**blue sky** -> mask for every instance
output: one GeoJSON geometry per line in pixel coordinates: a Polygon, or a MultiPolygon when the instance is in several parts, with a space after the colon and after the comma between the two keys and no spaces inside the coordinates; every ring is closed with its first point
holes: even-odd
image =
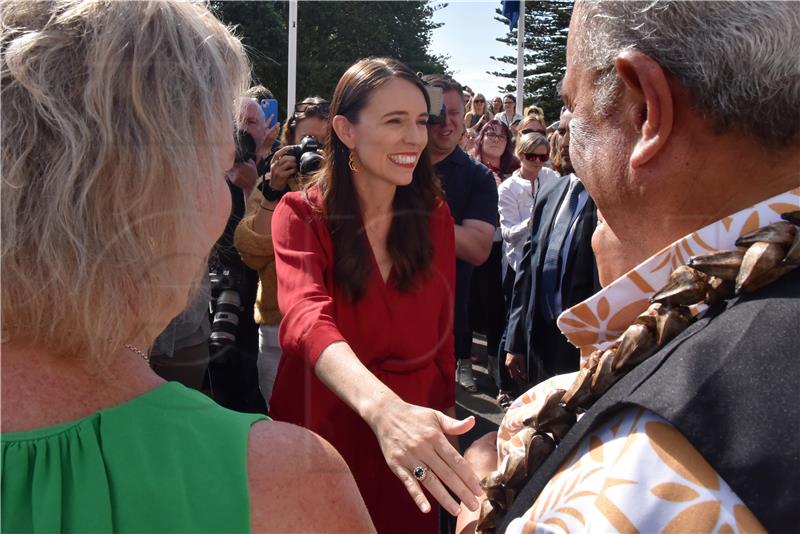
{"type": "Polygon", "coordinates": [[[474,91],[482,93],[489,99],[499,94],[498,85],[505,85],[509,80],[488,75],[486,71],[505,71],[515,67],[489,59],[491,56],[516,55],[516,49],[496,41],[496,37],[504,37],[509,27],[494,20],[495,9],[500,7],[500,0],[491,1],[465,0],[450,0],[448,6],[434,13],[434,21],[445,25],[433,31],[430,51],[435,54],[450,55],[449,66],[458,82],[471,87],[474,91]]]}

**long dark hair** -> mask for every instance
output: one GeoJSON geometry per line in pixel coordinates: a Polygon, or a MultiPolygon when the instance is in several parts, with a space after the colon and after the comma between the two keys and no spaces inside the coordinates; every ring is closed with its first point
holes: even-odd
{"type": "Polygon", "coordinates": [[[504,151],[500,158],[499,174],[505,177],[521,166],[514,154],[514,145],[509,128],[502,122],[494,118],[483,126],[475,142],[475,154],[480,161],[483,162],[483,145],[485,138],[485,134],[488,130],[492,130],[499,127],[506,139],[506,146],[504,151]]]}
{"type": "MultiPolygon", "coordinates": [[[[358,301],[364,294],[371,269],[369,244],[361,216],[362,212],[349,165],[350,151],[331,127],[323,165],[311,186],[317,184],[322,194],[324,212],[334,247],[334,279],[337,286],[347,298],[358,301]]],[[[429,230],[430,213],[442,195],[426,148],[421,153],[409,185],[397,187],[393,203],[393,215],[387,239],[387,250],[393,262],[395,286],[402,291],[410,290],[421,274],[426,274],[432,261],[433,247],[429,230]]],[[[404,79],[417,86],[428,104],[428,97],[422,82],[407,66],[392,58],[367,58],[357,62],[346,71],[337,84],[331,103],[331,117],[342,115],[355,124],[373,92],[394,79],[404,79]]]]}

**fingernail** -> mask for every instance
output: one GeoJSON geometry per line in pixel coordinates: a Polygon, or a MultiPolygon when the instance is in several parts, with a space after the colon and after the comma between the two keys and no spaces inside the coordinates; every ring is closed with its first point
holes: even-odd
{"type": "Polygon", "coordinates": [[[459,515],[461,511],[461,507],[457,505],[451,508],[450,514],[454,516],[458,516],[459,515]]]}
{"type": "Polygon", "coordinates": [[[421,507],[421,511],[424,513],[428,513],[430,511],[430,507],[428,503],[423,503],[421,507]]]}

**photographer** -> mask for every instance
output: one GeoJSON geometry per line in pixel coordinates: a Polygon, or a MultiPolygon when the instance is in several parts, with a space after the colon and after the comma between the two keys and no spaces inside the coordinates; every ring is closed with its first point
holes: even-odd
{"type": "Polygon", "coordinates": [[[256,272],[243,263],[234,243],[234,231],[244,216],[247,200],[254,192],[258,178],[257,159],[270,132],[263,111],[254,98],[240,98],[237,114],[236,154],[234,166],[226,173],[226,181],[231,197],[231,211],[223,234],[214,246],[209,262],[211,277],[211,306],[212,310],[211,331],[209,342],[211,355],[209,370],[211,392],[215,400],[223,406],[239,411],[254,412],[266,412],[266,406],[258,390],[256,367],[258,348],[258,331],[254,316],[258,276],[256,272]]]}
{"type": "MultiPolygon", "coordinates": [[[[278,139],[280,132],[280,124],[275,115],[275,124],[271,127],[269,125],[273,119],[273,115],[269,114],[264,110],[266,124],[265,137],[260,150],[257,155],[256,160],[258,175],[261,176],[268,172],[273,154],[281,145],[278,139]]],[[[274,95],[269,89],[264,86],[259,84],[248,89],[245,93],[245,98],[251,98],[260,103],[264,100],[270,100],[274,99],[274,95]]],[[[256,134],[248,128],[245,128],[252,135],[256,134]]]]}
{"type": "Polygon", "coordinates": [[[260,173],[258,169],[263,167],[271,152],[271,148],[278,131],[278,122],[271,128],[267,126],[272,117],[265,117],[264,112],[255,98],[247,97],[241,99],[237,121],[239,125],[239,133],[237,137],[237,157],[234,166],[226,175],[227,180],[235,185],[244,192],[246,198],[254,189],[260,173]],[[245,131],[251,138],[242,135],[245,131]]]}
{"type": "Polygon", "coordinates": [[[268,405],[281,354],[281,349],[278,340],[278,328],[281,318],[277,303],[277,285],[271,231],[272,214],[279,201],[286,192],[300,189],[304,175],[317,169],[321,160],[317,150],[323,146],[328,134],[329,102],[318,97],[310,97],[303,100],[285,122],[282,140],[284,146],[273,154],[269,173],[249,197],[246,214],[236,229],[233,242],[246,266],[257,271],[260,281],[256,298],[255,321],[258,325],[258,374],[261,393],[268,405]]]}

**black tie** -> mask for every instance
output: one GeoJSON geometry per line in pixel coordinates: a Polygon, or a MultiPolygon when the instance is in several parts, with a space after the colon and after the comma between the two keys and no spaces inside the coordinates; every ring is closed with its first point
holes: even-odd
{"type": "Polygon", "coordinates": [[[556,306],[556,295],[559,290],[561,259],[561,252],[572,222],[575,216],[580,193],[584,190],[583,184],[578,180],[574,180],[562,202],[548,240],[547,249],[544,262],[541,280],[542,301],[544,305],[544,318],[555,319],[560,311],[556,306]]]}

